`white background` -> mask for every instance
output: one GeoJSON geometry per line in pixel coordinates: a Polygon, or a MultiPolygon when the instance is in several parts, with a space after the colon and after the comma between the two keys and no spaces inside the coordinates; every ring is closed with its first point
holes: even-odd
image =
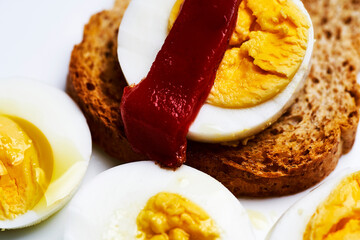
{"type": "MultiPolygon", "coordinates": [[[[114,0],[0,0],[0,79],[17,76],[38,80],[64,90],[70,56],[73,46],[81,41],[84,24],[88,21],[91,15],[101,10],[111,8],[114,0]]],[[[248,211],[253,224],[257,239],[263,239],[268,231],[285,210],[301,197],[309,191],[286,197],[265,199],[239,199],[248,211]]],[[[66,208],[46,221],[36,226],[20,230],[0,232],[0,239],[30,239],[43,240],[62,239],[63,230],[66,222],[66,208]]],[[[88,171],[83,182],[85,184],[97,174],[111,167],[118,165],[118,161],[109,157],[95,145],[88,171]]],[[[348,154],[342,157],[337,168],[331,175],[335,175],[341,169],[351,166],[360,167],[360,142],[356,141],[353,150],[348,154]]]]}

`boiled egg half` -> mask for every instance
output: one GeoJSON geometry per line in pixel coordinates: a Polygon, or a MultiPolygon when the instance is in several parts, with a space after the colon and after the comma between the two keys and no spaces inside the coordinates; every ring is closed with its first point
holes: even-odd
{"type": "Polygon", "coordinates": [[[65,230],[65,240],[119,239],[125,240],[144,239],[150,239],[149,236],[145,237],[140,228],[150,228],[159,235],[152,239],[189,239],[187,238],[173,238],[172,234],[185,234],[192,231],[199,235],[191,235],[190,239],[217,239],[230,240],[240,238],[250,240],[255,238],[246,212],[238,200],[220,183],[208,175],[190,167],[184,165],[175,171],[160,168],[151,161],[143,161],[122,165],[108,170],[100,174],[78,192],[67,209],[68,219],[65,230]],[[197,216],[207,215],[205,226],[199,223],[197,216]],[[166,230],[180,221],[187,226],[180,226],[172,230],[166,230]],[[199,233],[199,229],[206,229],[206,226],[216,226],[205,231],[205,237],[199,233]],[[197,224],[205,227],[198,229],[197,224]],[[186,205],[180,204],[187,201],[186,205]],[[198,214],[194,211],[203,212],[198,214]],[[170,231],[170,236],[166,235],[170,231]]]}
{"type": "MultiPolygon", "coordinates": [[[[309,70],[314,41],[314,34],[310,17],[300,0],[272,1],[266,1],[248,0],[241,3],[239,10],[238,24],[235,28],[235,36],[230,40],[231,50],[225,53],[223,61],[220,65],[218,74],[220,81],[215,80],[215,84],[206,104],[204,104],[189,130],[187,137],[193,140],[207,142],[220,142],[236,140],[250,136],[264,129],[279,118],[293,102],[302,87],[309,70]],[[285,23],[290,19],[295,22],[302,18],[307,22],[307,31],[302,33],[305,40],[305,44],[291,37],[282,37],[291,31],[292,23],[285,23]],[[303,17],[293,16],[284,16],[284,6],[292,10],[294,5],[303,17]],[[302,43],[304,50],[297,64],[293,65],[293,54],[297,55],[297,49],[302,43]],[[258,79],[270,76],[271,84],[255,83],[258,79]],[[228,93],[235,96],[242,103],[235,103],[228,99],[228,93]],[[288,76],[289,82],[281,85],[278,80],[288,76]],[[258,9],[252,12],[258,16],[251,16],[250,6],[258,9]],[[242,79],[248,77],[249,85],[243,84],[242,79]],[[258,99],[258,91],[267,93],[258,99]],[[231,57],[246,54],[243,59],[231,57]],[[284,47],[288,42],[292,42],[290,48],[284,47]],[[279,16],[270,16],[272,12],[277,12],[279,16]],[[242,85],[246,86],[239,91],[237,87],[242,85]],[[242,63],[241,67],[237,67],[237,61],[242,63]],[[252,68],[256,74],[249,73],[252,68]],[[276,84],[284,86],[277,89],[276,84]],[[242,26],[248,21],[248,26],[242,26]],[[233,79],[229,83],[228,79],[233,79]],[[251,89],[256,89],[254,93],[251,89]]],[[[169,23],[181,1],[171,0],[132,0],[125,13],[119,29],[118,40],[118,58],[125,77],[129,85],[138,83],[147,76],[149,70],[168,33],[169,23]]],[[[299,34],[298,29],[293,32],[299,34]]]]}
{"type": "Polygon", "coordinates": [[[271,240],[280,240],[291,239],[295,240],[324,239],[359,239],[360,235],[359,221],[360,189],[359,183],[360,179],[360,171],[352,169],[344,169],[335,176],[331,177],[293,205],[290,209],[288,209],[278,221],[268,235],[266,239],[271,240]]]}
{"type": "Polygon", "coordinates": [[[72,196],[82,180],[88,165],[92,148],[90,131],[83,115],[78,107],[64,91],[31,80],[19,78],[11,78],[0,81],[0,210],[0,229],[12,229],[26,227],[37,223],[45,219],[63,207],[72,196]]]}

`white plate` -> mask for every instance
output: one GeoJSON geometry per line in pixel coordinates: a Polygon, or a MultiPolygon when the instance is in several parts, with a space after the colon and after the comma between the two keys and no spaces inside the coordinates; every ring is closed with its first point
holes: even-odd
{"type": "MultiPolygon", "coordinates": [[[[34,0],[30,1],[22,0],[0,0],[0,7],[0,79],[15,76],[21,76],[42,81],[64,90],[70,56],[73,46],[81,41],[84,24],[88,22],[91,15],[104,9],[111,8],[114,0],[34,0]]],[[[247,209],[254,224],[254,229],[259,240],[263,239],[268,231],[285,210],[310,190],[288,197],[264,199],[240,199],[243,205],[247,209]]],[[[0,239],[29,239],[46,240],[63,239],[64,225],[66,221],[63,209],[57,214],[39,225],[21,230],[0,232],[0,239]]],[[[110,158],[95,146],[88,170],[83,183],[87,182],[100,172],[119,164],[117,160],[110,158]]],[[[338,166],[332,175],[336,175],[339,170],[349,166],[360,167],[360,142],[358,138],[352,151],[341,158],[338,166]]]]}

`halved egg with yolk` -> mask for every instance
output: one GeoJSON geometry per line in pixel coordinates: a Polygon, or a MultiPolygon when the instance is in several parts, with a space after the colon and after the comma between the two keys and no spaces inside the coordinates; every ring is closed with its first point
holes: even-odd
{"type": "MultiPolygon", "coordinates": [[[[310,17],[300,0],[272,1],[247,0],[241,2],[238,14],[238,21],[226,52],[218,70],[214,85],[205,103],[190,128],[187,136],[189,139],[206,142],[220,142],[236,140],[250,136],[264,129],[282,115],[287,108],[292,104],[301,88],[310,68],[310,62],[314,41],[314,34],[310,17]]],[[[129,85],[139,83],[147,74],[169,31],[169,27],[175,20],[181,1],[169,0],[133,0],[126,11],[119,29],[118,42],[118,57],[122,70],[129,85]]]]}
{"type": "Polygon", "coordinates": [[[360,235],[360,222],[359,215],[360,193],[360,171],[348,168],[338,172],[336,176],[332,176],[297,202],[286,211],[278,221],[268,235],[266,239],[271,240],[279,240],[292,239],[296,240],[343,239],[359,239],[360,235]]]}
{"type": "Polygon", "coordinates": [[[37,223],[45,219],[63,207],[75,192],[83,177],[88,165],[92,148],[90,131],[83,115],[77,106],[65,92],[40,83],[35,81],[18,78],[13,78],[0,81],[0,229],[12,229],[26,227],[37,223]]]}
{"type": "Polygon", "coordinates": [[[84,186],[74,198],[67,209],[68,218],[65,229],[65,240],[86,239],[127,240],[168,239],[172,240],[181,239],[213,240],[218,239],[231,240],[240,238],[250,240],[255,239],[249,219],[245,210],[237,199],[219,182],[208,175],[190,167],[183,165],[175,171],[161,168],[151,161],[142,161],[118,166],[101,173],[88,184],[84,186]]]}

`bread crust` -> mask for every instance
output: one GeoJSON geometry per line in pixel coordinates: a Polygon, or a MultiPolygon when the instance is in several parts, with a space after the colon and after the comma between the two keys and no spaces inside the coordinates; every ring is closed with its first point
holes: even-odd
{"type": "Polygon", "coordinates": [[[83,41],[79,44],[74,46],[69,67],[69,71],[66,88],[67,93],[76,101],[83,112],[86,118],[92,134],[93,141],[98,144],[110,155],[118,158],[123,161],[131,161],[143,159],[141,155],[134,153],[125,137],[120,111],[120,104],[123,88],[127,85],[118,62],[116,53],[117,49],[117,33],[119,25],[129,0],[120,0],[115,2],[113,10],[106,10],[92,16],[88,24],[84,26],[83,41]]]}
{"type": "MultiPolygon", "coordinates": [[[[303,1],[311,16],[314,26],[316,41],[312,61],[312,67],[304,88],[295,102],[281,118],[267,129],[248,140],[235,146],[194,142],[188,141],[187,164],[207,173],[218,179],[237,196],[253,196],[260,197],[285,195],[302,191],[317,183],[334,170],[341,155],[350,151],[354,142],[359,119],[360,97],[360,88],[356,81],[356,75],[359,71],[360,63],[360,0],[306,0],[303,1]]],[[[146,159],[145,157],[133,152],[125,137],[119,109],[123,89],[126,83],[117,60],[117,33],[120,22],[130,0],[117,0],[113,9],[95,14],[84,28],[83,41],[74,47],[71,57],[67,86],[67,92],[79,105],[88,120],[94,142],[98,143],[106,152],[124,162],[146,159]]]]}

